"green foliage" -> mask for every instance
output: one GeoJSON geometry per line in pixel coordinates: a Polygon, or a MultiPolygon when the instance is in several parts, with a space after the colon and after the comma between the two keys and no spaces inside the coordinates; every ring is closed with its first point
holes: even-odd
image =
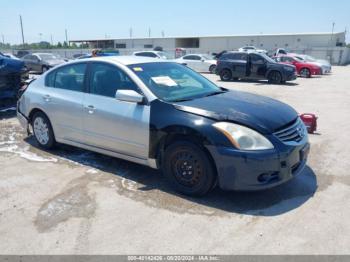
{"type": "Polygon", "coordinates": [[[18,45],[12,45],[8,43],[2,44],[4,43],[0,43],[0,50],[13,49],[28,49],[32,50],[39,49],[58,49],[62,48],[67,49],[72,49],[85,48],[89,47],[86,45],[80,44],[82,45],[78,45],[75,43],[68,45],[68,44],[65,40],[63,43],[59,42],[56,44],[52,45],[51,43],[44,41],[37,43],[29,43],[31,44],[25,43],[23,46],[22,44],[18,45]]]}

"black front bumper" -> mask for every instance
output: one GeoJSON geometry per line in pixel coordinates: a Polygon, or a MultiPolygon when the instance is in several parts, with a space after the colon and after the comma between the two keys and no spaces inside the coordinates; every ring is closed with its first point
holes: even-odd
{"type": "Polygon", "coordinates": [[[297,145],[290,146],[286,145],[281,145],[272,150],[256,151],[241,151],[233,148],[210,146],[207,147],[215,162],[217,169],[219,184],[220,188],[227,190],[252,191],[267,189],[284,183],[301,173],[305,166],[310,146],[306,138],[297,145]]]}

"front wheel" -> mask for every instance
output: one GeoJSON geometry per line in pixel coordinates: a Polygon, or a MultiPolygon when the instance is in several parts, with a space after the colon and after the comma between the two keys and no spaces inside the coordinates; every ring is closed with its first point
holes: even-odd
{"type": "Polygon", "coordinates": [[[168,180],[177,191],[184,194],[194,196],[202,196],[209,192],[213,187],[216,177],[216,173],[212,161],[208,156],[206,152],[204,152],[202,148],[191,142],[187,141],[180,141],[172,144],[166,148],[162,162],[162,171],[168,180]]]}
{"type": "Polygon", "coordinates": [[[42,73],[46,73],[44,72],[48,71],[49,68],[47,66],[43,66],[42,69],[42,73]]]}
{"type": "Polygon", "coordinates": [[[300,72],[300,76],[306,78],[310,78],[311,77],[311,73],[309,69],[305,68],[303,68],[300,72]]]}
{"type": "Polygon", "coordinates": [[[49,149],[53,147],[55,143],[55,139],[53,131],[51,124],[49,120],[45,114],[41,112],[37,112],[33,117],[32,124],[34,135],[34,136],[40,147],[44,148],[45,149],[49,149]]]}
{"type": "Polygon", "coordinates": [[[269,83],[276,84],[280,84],[282,81],[282,77],[280,72],[276,71],[273,71],[269,73],[268,79],[269,83]]]}
{"type": "Polygon", "coordinates": [[[232,78],[232,73],[229,69],[225,69],[220,72],[220,77],[222,81],[230,81],[232,78]]]}

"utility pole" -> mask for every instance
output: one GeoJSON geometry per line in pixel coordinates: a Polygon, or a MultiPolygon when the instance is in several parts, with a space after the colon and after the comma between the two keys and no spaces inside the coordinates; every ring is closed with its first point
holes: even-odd
{"type": "Polygon", "coordinates": [[[129,29],[129,37],[132,38],[133,36],[133,29],[131,26],[129,29]]]}
{"type": "Polygon", "coordinates": [[[4,46],[5,44],[5,39],[3,33],[2,35],[2,42],[4,46]]]}
{"type": "Polygon", "coordinates": [[[22,17],[20,14],[20,24],[21,28],[22,42],[23,48],[25,43],[24,38],[23,25],[22,21],[22,17]]]}
{"type": "Polygon", "coordinates": [[[149,26],[148,35],[150,39],[151,36],[151,28],[149,26]]]}
{"type": "Polygon", "coordinates": [[[161,34],[163,38],[165,37],[165,33],[163,29],[161,33],[161,34]]]}
{"type": "Polygon", "coordinates": [[[51,41],[51,46],[53,46],[53,38],[52,34],[50,35],[51,41]]]}
{"type": "Polygon", "coordinates": [[[67,47],[69,46],[68,40],[68,36],[67,29],[65,29],[65,35],[67,47]]]}

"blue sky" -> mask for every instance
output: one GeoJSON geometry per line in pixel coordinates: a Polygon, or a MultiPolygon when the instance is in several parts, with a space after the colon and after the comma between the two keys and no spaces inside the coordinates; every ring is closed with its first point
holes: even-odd
{"type": "MultiPolygon", "coordinates": [[[[19,20],[19,15],[22,15],[26,42],[50,41],[52,34],[54,42],[63,41],[65,37],[65,28],[68,28],[68,39],[73,39],[129,37],[129,28],[133,27],[133,37],[143,37],[148,36],[148,28],[151,28],[151,37],[160,37],[162,30],[168,36],[213,35],[221,35],[273,33],[330,32],[335,21],[335,31],[344,31],[346,27],[350,30],[350,1],[310,0],[292,0],[288,1],[260,0],[241,1],[231,0],[137,0],[100,0],[96,1],[80,0],[59,0],[55,1],[39,0],[0,0],[1,4],[0,27],[0,42],[3,34],[6,42],[21,43],[19,20]]],[[[347,41],[349,44],[350,38],[348,33],[347,41]]]]}

